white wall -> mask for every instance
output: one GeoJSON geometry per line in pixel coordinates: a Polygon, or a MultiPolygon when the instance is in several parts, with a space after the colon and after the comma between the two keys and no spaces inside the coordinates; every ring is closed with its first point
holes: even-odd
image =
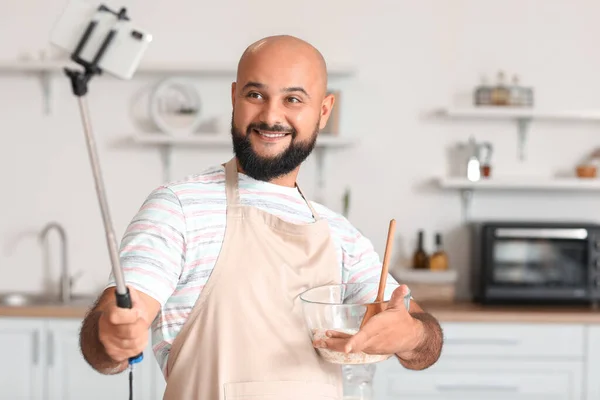
{"type": "MultiPolygon", "coordinates": [[[[332,83],[344,88],[343,134],[360,138],[359,148],[333,154],[328,160],[327,205],[339,210],[344,187],[352,187],[351,220],[371,239],[382,254],[389,218],[398,219],[395,258],[410,256],[418,228],[427,230],[427,245],[432,247],[434,231],[443,232],[454,269],[464,270],[467,249],[460,219],[460,201],[457,192],[440,192],[427,182],[434,176],[446,174],[446,147],[471,135],[493,142],[495,175],[522,173],[552,174],[563,169],[572,169],[577,160],[598,144],[594,125],[533,123],[528,143],[528,161],[517,162],[515,127],[507,123],[463,123],[432,120],[425,115],[432,109],[469,96],[482,73],[492,79],[498,69],[520,74],[524,84],[534,86],[539,107],[565,109],[600,107],[600,54],[597,49],[599,2],[593,0],[529,1],[519,0],[329,1],[284,2],[273,0],[239,1],[133,0],[116,3],[128,6],[131,16],[154,34],[155,40],[143,61],[167,63],[192,62],[234,65],[246,45],[263,36],[281,33],[295,34],[315,44],[331,63],[353,64],[359,72],[355,78],[332,83]]],[[[3,187],[0,202],[0,290],[38,290],[47,279],[58,281],[58,254],[53,250],[51,266],[44,272],[42,248],[34,236],[50,219],[63,223],[68,231],[70,265],[86,273],[76,286],[78,292],[96,291],[105,283],[110,266],[76,101],[64,76],[54,80],[54,112],[44,116],[39,82],[32,76],[0,75],[0,181],[3,187]]],[[[138,129],[129,111],[136,96],[159,78],[145,75],[126,82],[106,78],[92,83],[89,100],[115,226],[119,237],[148,193],[161,182],[160,156],[156,149],[118,145],[119,141],[138,129]]],[[[477,194],[473,207],[473,217],[597,219],[599,199],[593,195],[501,194],[477,194]]],[[[12,60],[27,52],[34,56],[47,46],[47,34],[65,2],[61,0],[6,0],[0,18],[0,59],[12,60]]],[[[227,130],[230,113],[229,92],[230,78],[207,78],[198,81],[207,118],[218,115],[227,130]]],[[[177,150],[173,174],[177,179],[229,158],[229,150],[177,150]]],[[[315,168],[311,158],[300,178],[309,195],[315,192],[315,168]]],[[[53,236],[53,249],[59,244],[53,236]]]]}

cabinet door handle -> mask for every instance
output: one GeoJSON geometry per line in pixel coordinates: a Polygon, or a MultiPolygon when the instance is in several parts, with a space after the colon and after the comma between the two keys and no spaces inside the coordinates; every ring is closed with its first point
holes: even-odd
{"type": "Polygon", "coordinates": [[[438,391],[477,391],[485,393],[496,392],[502,391],[503,392],[518,392],[519,390],[518,386],[511,385],[491,384],[472,384],[474,385],[466,384],[440,384],[435,386],[438,391]]]}
{"type": "Polygon", "coordinates": [[[47,342],[48,347],[47,354],[47,361],[49,366],[53,366],[54,360],[54,345],[53,334],[52,332],[48,332],[47,337],[47,342]]]}
{"type": "Polygon", "coordinates": [[[33,348],[32,350],[33,364],[37,366],[39,362],[39,355],[40,345],[39,343],[40,339],[40,335],[38,330],[33,331],[32,340],[33,348]]]}

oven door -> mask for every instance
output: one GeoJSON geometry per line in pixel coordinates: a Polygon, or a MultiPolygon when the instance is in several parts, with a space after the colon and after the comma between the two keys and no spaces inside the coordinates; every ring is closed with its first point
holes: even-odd
{"type": "Polygon", "coordinates": [[[581,228],[521,227],[489,227],[486,242],[489,248],[484,252],[484,281],[484,298],[488,301],[496,301],[526,303],[533,302],[553,302],[561,303],[586,301],[588,297],[589,265],[589,229],[581,228]]]}

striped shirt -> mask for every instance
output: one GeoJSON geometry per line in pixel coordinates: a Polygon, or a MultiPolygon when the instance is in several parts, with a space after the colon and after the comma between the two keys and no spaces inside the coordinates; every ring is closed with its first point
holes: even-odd
{"type": "MultiPolygon", "coordinates": [[[[158,187],[147,198],[127,228],[121,243],[120,257],[126,283],[132,287],[156,299],[162,306],[152,325],[152,342],[154,353],[165,377],[168,354],[172,343],[185,322],[209,277],[215,265],[225,235],[226,215],[225,170],[223,166],[216,166],[182,180],[158,187]]],[[[328,222],[337,254],[342,282],[373,282],[378,280],[381,267],[380,259],[369,240],[365,237],[342,216],[319,204],[311,202],[319,216],[328,222]]],[[[239,174],[240,203],[261,209],[289,222],[301,224],[315,222],[311,212],[298,189],[255,180],[243,174],[239,174]]],[[[116,285],[112,273],[107,287],[116,285]]],[[[394,279],[389,275],[388,279],[391,283],[394,279]]]]}

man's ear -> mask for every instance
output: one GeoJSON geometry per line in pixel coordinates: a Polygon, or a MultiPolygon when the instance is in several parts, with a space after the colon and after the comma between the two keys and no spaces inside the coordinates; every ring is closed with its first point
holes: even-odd
{"type": "Polygon", "coordinates": [[[231,95],[232,107],[236,106],[235,105],[235,100],[236,86],[236,82],[232,82],[231,87],[231,95]]]}
{"type": "Polygon", "coordinates": [[[333,93],[329,93],[323,100],[321,107],[321,118],[319,126],[319,129],[323,129],[326,126],[335,102],[335,97],[333,93]]]}

